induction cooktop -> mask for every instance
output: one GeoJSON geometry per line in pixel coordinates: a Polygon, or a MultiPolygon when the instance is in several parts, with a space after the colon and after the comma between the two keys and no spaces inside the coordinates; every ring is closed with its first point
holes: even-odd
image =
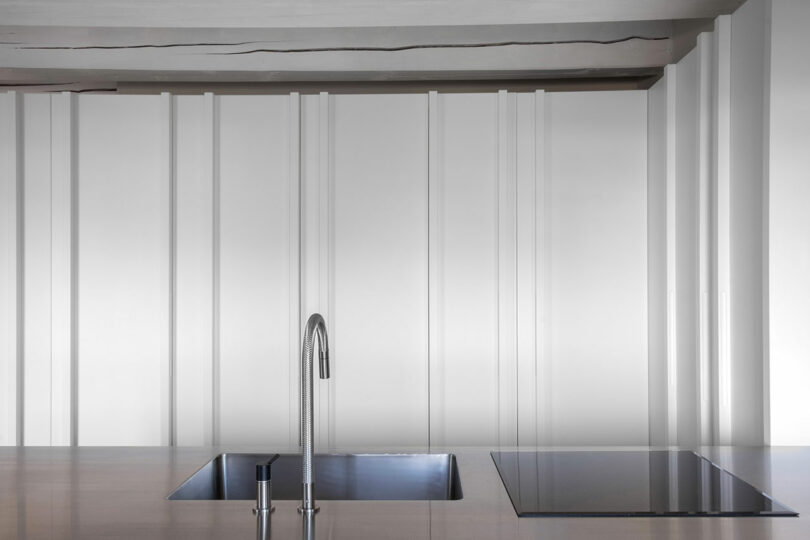
{"type": "Polygon", "coordinates": [[[580,517],[725,516],[798,516],[796,512],[774,500],[770,496],[692,451],[560,451],[538,452],[491,452],[492,457],[518,516],[580,517]]]}

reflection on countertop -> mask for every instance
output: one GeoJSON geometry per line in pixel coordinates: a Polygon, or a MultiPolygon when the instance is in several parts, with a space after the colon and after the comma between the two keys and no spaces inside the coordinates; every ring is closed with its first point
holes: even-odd
{"type": "MultiPolygon", "coordinates": [[[[453,501],[323,501],[315,520],[305,523],[296,510],[299,501],[273,501],[277,509],[264,524],[251,513],[256,501],[167,501],[169,493],[215,455],[225,452],[288,452],[292,449],[260,447],[159,448],[26,448],[0,447],[0,538],[173,538],[252,538],[259,534],[272,539],[324,538],[329,540],[379,538],[427,540],[482,538],[516,539],[531,538],[633,538],[706,539],[725,538],[766,540],[810,537],[810,485],[810,448],[755,448],[701,447],[698,452],[801,514],[800,518],[745,518],[687,519],[674,517],[626,518],[518,518],[489,453],[493,450],[510,451],[516,448],[431,448],[431,452],[456,453],[465,498],[453,501]]],[[[425,448],[340,448],[339,452],[424,452],[425,448]]],[[[619,450],[592,447],[579,450],[619,450]]]]}
{"type": "MultiPolygon", "coordinates": [[[[273,537],[272,522],[271,513],[263,512],[256,515],[256,540],[269,540],[281,538],[280,536],[273,537]]],[[[301,524],[301,534],[297,537],[303,540],[314,540],[317,538],[316,533],[316,524],[317,514],[313,513],[302,513],[300,518],[301,524]]]]}

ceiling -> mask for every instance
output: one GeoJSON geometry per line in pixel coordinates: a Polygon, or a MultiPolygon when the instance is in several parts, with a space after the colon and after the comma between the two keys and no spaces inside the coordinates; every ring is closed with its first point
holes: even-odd
{"type": "Polygon", "coordinates": [[[660,20],[711,18],[735,10],[743,0],[0,0],[0,21],[3,26],[153,27],[172,28],[258,28],[491,25],[660,20]]]}
{"type": "Polygon", "coordinates": [[[268,85],[329,84],[363,81],[381,83],[456,81],[488,81],[506,88],[509,81],[534,81],[528,85],[543,89],[545,81],[556,81],[557,88],[569,88],[571,80],[598,81],[599,86],[618,81],[616,88],[649,87],[667,64],[675,62],[693,47],[698,33],[711,30],[715,16],[732,13],[743,0],[196,0],[0,0],[0,87],[30,91],[89,90],[119,91],[123,86],[160,90],[176,83],[203,89],[225,82],[238,91],[238,84],[259,85],[257,91],[266,91],[268,85]]]}

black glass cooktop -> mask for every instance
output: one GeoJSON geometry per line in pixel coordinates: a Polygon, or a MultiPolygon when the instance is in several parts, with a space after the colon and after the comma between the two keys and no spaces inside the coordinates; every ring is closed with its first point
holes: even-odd
{"type": "Polygon", "coordinates": [[[763,492],[691,451],[563,451],[541,452],[492,452],[493,459],[518,516],[642,516],[798,516],[796,512],[772,499],[763,492]]]}

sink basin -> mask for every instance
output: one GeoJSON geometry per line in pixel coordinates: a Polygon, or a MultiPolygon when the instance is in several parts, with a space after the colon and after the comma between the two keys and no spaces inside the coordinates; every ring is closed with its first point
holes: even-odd
{"type": "MultiPolygon", "coordinates": [[[[450,454],[317,454],[313,456],[314,491],[316,499],[325,500],[457,500],[463,498],[455,455],[450,454]]],[[[267,461],[273,454],[224,453],[217,456],[190,477],[167,498],[171,500],[255,500],[256,494],[255,466],[259,462],[267,461]]],[[[277,500],[300,500],[302,495],[302,459],[300,454],[283,454],[272,466],[272,499],[277,500]]]]}

